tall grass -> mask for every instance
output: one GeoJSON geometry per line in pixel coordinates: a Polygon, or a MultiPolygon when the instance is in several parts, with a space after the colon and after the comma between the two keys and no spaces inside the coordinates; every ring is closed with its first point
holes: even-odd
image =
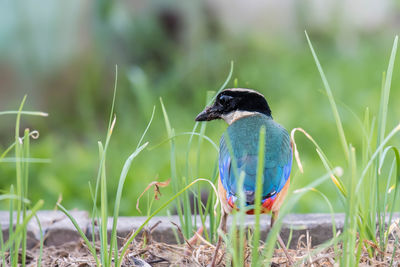
{"type": "MultiPolygon", "coordinates": [[[[348,143],[339,112],[331,89],[309,38],[306,32],[307,40],[322,80],[335,119],[339,140],[342,145],[345,161],[344,174],[342,178],[332,175],[332,180],[342,198],[345,211],[345,223],[342,236],[343,244],[343,251],[340,261],[341,266],[357,266],[364,246],[368,249],[370,257],[376,256],[378,252],[367,240],[371,241],[384,252],[388,242],[385,222],[386,215],[389,214],[389,223],[395,209],[398,196],[399,176],[393,179],[394,169],[399,172],[400,165],[398,148],[391,146],[387,146],[390,140],[400,129],[400,124],[396,125],[386,136],[386,126],[388,119],[388,108],[390,88],[398,42],[398,37],[395,38],[386,73],[383,77],[380,106],[378,117],[371,117],[369,109],[365,110],[364,122],[360,130],[362,147],[358,150],[354,145],[348,143]],[[385,159],[388,149],[393,150],[395,155],[392,166],[387,172],[380,171],[385,159]],[[394,194],[388,198],[390,184],[393,184],[394,194]],[[386,185],[385,190],[381,188],[382,184],[386,185]],[[379,124],[375,128],[375,120],[379,124]]],[[[320,147],[316,145],[318,154],[327,170],[332,170],[332,165],[320,147]]]]}
{"type": "MultiPolygon", "coordinates": [[[[1,262],[3,266],[9,265],[14,267],[19,265],[26,266],[27,238],[27,225],[30,220],[36,216],[36,212],[43,206],[43,200],[39,200],[32,208],[28,196],[29,164],[32,162],[49,162],[45,159],[36,159],[30,157],[30,138],[37,139],[39,136],[37,131],[24,130],[24,134],[21,138],[20,133],[21,115],[42,116],[47,116],[46,112],[22,111],[26,100],[26,95],[20,105],[18,111],[1,111],[0,115],[16,115],[15,134],[14,143],[2,152],[0,156],[0,163],[14,162],[16,171],[15,190],[12,184],[9,194],[4,194],[0,196],[0,200],[4,200],[9,199],[9,236],[7,241],[4,240],[2,234],[0,236],[0,252],[1,262]],[[14,149],[15,154],[14,157],[5,157],[14,149]],[[6,259],[6,254],[8,250],[8,265],[6,259]]],[[[40,242],[40,247],[43,248],[43,234],[40,225],[39,221],[41,239],[40,242]]],[[[36,265],[41,267],[41,255],[42,249],[39,256],[36,265]]]]}
{"type": "MultiPolygon", "coordinates": [[[[100,160],[95,188],[89,187],[93,199],[92,222],[92,240],[90,241],[78,224],[73,216],[61,204],[57,204],[61,211],[65,213],[71,221],[83,239],[86,245],[96,261],[96,265],[108,267],[113,266],[121,266],[125,255],[129,246],[134,239],[153,217],[175,200],[180,196],[185,195],[190,188],[199,182],[207,182],[213,189],[215,193],[217,191],[211,182],[205,179],[197,179],[179,189],[178,192],[153,212],[148,211],[149,215],[145,222],[128,237],[122,247],[118,249],[117,240],[117,226],[120,204],[125,181],[129,170],[134,159],[148,146],[148,142],[142,143],[154,117],[155,107],[153,108],[153,112],[149,122],[142,135],[135,150],[128,158],[125,162],[120,175],[116,196],[114,202],[113,220],[110,238],[108,240],[108,209],[109,201],[107,198],[107,187],[106,160],[107,150],[116,122],[116,117],[114,114],[114,108],[116,99],[117,81],[117,68],[116,71],[116,76],[109,123],[104,147],[101,142],[98,142],[100,160]],[[100,256],[96,250],[96,224],[98,227],[98,233],[100,244],[100,256]],[[97,200],[100,193],[100,207],[97,206],[97,200]]],[[[188,216],[191,216],[189,212],[188,216]]]]}
{"type": "Polygon", "coordinates": [[[255,217],[253,242],[252,257],[252,264],[257,265],[259,264],[258,259],[258,249],[260,238],[260,217],[262,201],[262,186],[264,182],[264,175],[265,143],[266,130],[265,127],[261,127],[259,135],[258,155],[256,184],[255,199],[255,210],[254,214],[255,217]]]}

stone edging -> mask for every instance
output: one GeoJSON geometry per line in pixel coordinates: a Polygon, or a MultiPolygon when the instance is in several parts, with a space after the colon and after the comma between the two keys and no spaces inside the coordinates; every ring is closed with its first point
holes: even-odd
{"type": "MultiPolygon", "coordinates": [[[[281,233],[282,239],[286,241],[292,230],[292,240],[291,247],[295,247],[297,243],[298,238],[308,230],[313,245],[318,245],[332,238],[332,219],[331,214],[290,214],[284,218],[281,233]]],[[[45,242],[45,246],[57,246],[69,242],[80,240],[80,236],[71,222],[61,211],[39,211],[37,214],[46,237],[45,242]]],[[[153,218],[147,225],[151,227],[160,221],[160,222],[151,233],[151,237],[156,241],[168,243],[177,243],[173,229],[175,226],[170,222],[173,222],[179,225],[179,220],[178,216],[164,217],[166,216],[159,216],[153,218]]],[[[125,238],[132,231],[138,228],[148,217],[118,217],[117,233],[119,237],[125,238]]],[[[91,238],[91,222],[87,212],[83,211],[71,211],[72,216],[76,219],[79,225],[89,238],[91,238]]],[[[40,233],[38,225],[34,218],[28,225],[28,249],[37,245],[40,239],[40,233]]],[[[2,228],[4,240],[8,240],[9,213],[4,211],[0,211],[0,223],[2,228]]],[[[261,237],[265,239],[269,226],[269,215],[262,215],[261,220],[262,230],[261,237]]],[[[342,230],[344,223],[344,214],[335,214],[335,223],[338,230],[342,230]]],[[[254,222],[254,216],[246,216],[245,226],[248,227],[252,226],[254,222]]],[[[108,232],[111,234],[112,218],[109,218],[108,225],[108,232]]],[[[400,214],[396,213],[393,219],[400,218],[400,214]]],[[[228,220],[228,228],[232,221],[228,220]]]]}

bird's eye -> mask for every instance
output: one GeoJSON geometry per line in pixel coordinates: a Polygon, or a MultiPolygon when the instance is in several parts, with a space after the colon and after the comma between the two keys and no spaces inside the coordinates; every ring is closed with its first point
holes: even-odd
{"type": "Polygon", "coordinates": [[[233,98],[232,96],[225,95],[221,95],[219,98],[219,102],[223,105],[224,105],[230,102],[233,98]]]}

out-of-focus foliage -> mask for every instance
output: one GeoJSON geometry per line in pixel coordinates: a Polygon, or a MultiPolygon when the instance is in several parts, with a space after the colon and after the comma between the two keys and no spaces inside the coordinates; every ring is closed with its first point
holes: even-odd
{"type": "MultiPolygon", "coordinates": [[[[312,134],[333,162],[340,162],[340,142],[337,136],[333,117],[316,68],[303,33],[307,30],[318,54],[336,98],[350,143],[358,145],[361,126],[355,116],[362,118],[366,106],[376,115],[378,111],[382,73],[386,68],[394,35],[398,34],[400,9],[394,1],[368,1],[360,8],[346,1],[329,1],[322,6],[316,1],[222,1],[71,1],[37,1],[7,0],[0,10],[0,110],[15,110],[24,94],[29,94],[26,109],[46,111],[51,115],[47,118],[23,117],[22,126],[39,130],[41,137],[33,141],[31,152],[35,157],[51,158],[52,164],[32,164],[29,194],[33,201],[43,197],[46,208],[53,208],[61,193],[64,207],[86,209],[91,205],[88,183],[94,181],[98,165],[97,140],[104,140],[112,96],[115,64],[119,67],[117,99],[116,105],[117,123],[110,145],[107,169],[109,179],[109,194],[115,194],[119,172],[125,160],[134,149],[151,115],[153,105],[157,106],[156,115],[146,138],[152,147],[165,140],[167,135],[158,98],[162,97],[176,133],[190,131],[194,124],[194,118],[203,108],[207,90],[217,90],[228,74],[230,61],[235,63],[233,78],[238,78],[238,86],[257,89],[267,97],[275,119],[287,128],[302,127],[312,134]]],[[[138,214],[134,208],[136,199],[150,181],[169,179],[169,147],[166,143],[154,149],[144,151],[133,165],[127,179],[121,210],[124,215],[138,214]]],[[[304,139],[299,138],[298,146],[302,154],[305,172],[299,175],[297,167],[293,168],[293,186],[297,187],[308,183],[325,171],[312,146],[304,139]]],[[[400,115],[397,100],[400,96],[399,67],[395,66],[389,112],[388,129],[398,122],[400,115]]],[[[2,116],[0,124],[0,153],[13,142],[14,116],[2,116]]],[[[209,144],[204,144],[200,167],[201,177],[210,177],[217,157],[216,151],[209,144]]],[[[0,162],[0,190],[8,190],[15,177],[14,164],[0,162]]],[[[296,212],[315,212],[328,210],[324,203],[313,201],[311,196],[305,196],[296,206],[296,212]]],[[[206,134],[217,143],[226,125],[221,121],[208,123],[206,134]]],[[[177,145],[177,162],[184,169],[188,137],[179,137],[177,145]]],[[[338,211],[342,206],[332,184],[326,183],[319,188],[331,199],[338,211]]],[[[235,86],[232,78],[229,87],[235,86]]]]}

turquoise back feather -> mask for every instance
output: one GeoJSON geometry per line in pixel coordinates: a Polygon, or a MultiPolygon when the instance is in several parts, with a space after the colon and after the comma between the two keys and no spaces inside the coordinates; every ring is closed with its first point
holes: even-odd
{"type": "Polygon", "coordinates": [[[243,188],[246,196],[246,203],[250,205],[254,203],[258,156],[259,134],[261,126],[265,125],[266,131],[264,165],[264,178],[262,192],[263,199],[273,197],[276,193],[280,192],[288,179],[290,174],[292,163],[292,151],[289,134],[281,125],[277,123],[270,117],[260,114],[258,115],[250,116],[237,120],[229,126],[221,138],[220,145],[220,154],[219,161],[220,177],[223,185],[227,193],[227,198],[232,197],[234,202],[237,197],[237,175],[244,171],[245,176],[243,188]],[[236,173],[233,169],[232,157],[235,159],[238,170],[236,173]],[[232,155],[229,152],[228,143],[232,148],[232,155]]]}

